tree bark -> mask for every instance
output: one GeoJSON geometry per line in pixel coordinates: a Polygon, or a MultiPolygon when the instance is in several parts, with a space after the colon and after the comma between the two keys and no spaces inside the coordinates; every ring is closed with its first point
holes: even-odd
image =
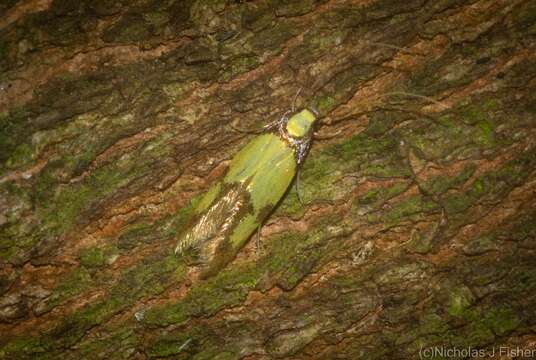
{"type": "Polygon", "coordinates": [[[536,3],[527,0],[357,1],[346,0],[264,1],[113,1],[7,0],[0,8],[0,359],[309,359],[393,359],[482,357],[484,352],[496,359],[512,358],[513,350],[536,356],[536,209],[536,59],[535,55],[536,3]],[[261,230],[261,250],[251,240],[232,263],[207,280],[198,279],[199,267],[172,253],[175,244],[188,219],[193,204],[225,171],[229,159],[254,136],[233,129],[257,130],[291,108],[298,90],[296,107],[315,106],[322,118],[301,173],[300,200],[292,187],[261,230]]]}

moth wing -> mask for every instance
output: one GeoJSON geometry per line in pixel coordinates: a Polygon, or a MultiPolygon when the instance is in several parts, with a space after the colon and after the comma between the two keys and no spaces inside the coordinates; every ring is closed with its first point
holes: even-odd
{"type": "Polygon", "coordinates": [[[231,246],[236,250],[242,246],[252,233],[265,219],[282,197],[290,184],[296,172],[296,163],[293,150],[275,134],[263,134],[253,140],[234,157],[224,181],[228,183],[241,182],[245,183],[245,189],[249,197],[248,200],[252,208],[250,212],[246,213],[231,231],[229,238],[231,246]]]}
{"type": "Polygon", "coordinates": [[[207,277],[218,272],[225,265],[232,260],[251,235],[262,223],[266,217],[280,200],[294,177],[297,166],[293,150],[284,141],[274,134],[264,134],[255,138],[235,155],[223,180],[212,188],[201,200],[196,210],[196,221],[180,239],[175,252],[180,253],[191,247],[195,247],[200,250],[201,256],[207,259],[202,277],[207,277]]]}

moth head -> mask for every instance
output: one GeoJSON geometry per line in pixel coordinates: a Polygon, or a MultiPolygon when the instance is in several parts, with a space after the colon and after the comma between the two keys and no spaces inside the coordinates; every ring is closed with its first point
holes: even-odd
{"type": "Polygon", "coordinates": [[[286,129],[288,134],[294,138],[302,138],[310,134],[313,128],[314,124],[317,119],[317,115],[312,111],[314,110],[304,109],[291,116],[286,125],[286,129]]]}

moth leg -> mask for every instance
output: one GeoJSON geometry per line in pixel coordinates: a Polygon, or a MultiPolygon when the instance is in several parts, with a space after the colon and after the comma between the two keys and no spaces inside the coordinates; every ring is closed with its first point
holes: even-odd
{"type": "Polygon", "coordinates": [[[260,234],[261,226],[260,224],[257,228],[256,237],[256,252],[258,256],[260,254],[262,250],[260,240],[260,234]]]}
{"type": "Polygon", "coordinates": [[[299,167],[296,174],[296,180],[295,185],[297,197],[302,207],[304,207],[304,204],[302,200],[300,194],[299,187],[300,171],[299,167]]]}
{"type": "Polygon", "coordinates": [[[271,130],[275,128],[279,125],[280,121],[280,119],[276,120],[275,120],[263,126],[263,131],[267,131],[271,130]]]}
{"type": "Polygon", "coordinates": [[[281,116],[281,118],[275,120],[263,126],[263,131],[269,131],[275,128],[279,128],[285,124],[288,120],[288,115],[292,112],[290,111],[291,110],[287,111],[281,116]]]}
{"type": "Polygon", "coordinates": [[[292,111],[288,111],[284,113],[282,117],[271,122],[265,125],[259,130],[249,130],[243,129],[236,127],[233,123],[229,123],[229,127],[233,130],[239,133],[246,134],[257,134],[255,135],[261,134],[265,132],[279,127],[288,120],[288,115],[292,111]]]}

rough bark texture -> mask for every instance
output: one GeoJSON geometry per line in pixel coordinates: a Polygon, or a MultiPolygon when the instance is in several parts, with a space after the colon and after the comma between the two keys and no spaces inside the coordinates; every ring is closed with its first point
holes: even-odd
{"type": "Polygon", "coordinates": [[[527,0],[439,0],[219,1],[3,0],[0,9],[0,359],[138,359],[155,358],[192,359],[375,359],[419,357],[419,349],[436,346],[492,350],[500,345],[534,350],[536,341],[536,135],[536,2],[527,0]],[[316,105],[323,117],[301,175],[302,207],[292,188],[262,230],[262,251],[257,254],[251,241],[230,266],[206,281],[195,278],[198,271],[171,252],[195,199],[225,172],[227,160],[253,136],[234,131],[231,125],[254,130],[288,110],[299,87],[298,107],[316,105]]]}

